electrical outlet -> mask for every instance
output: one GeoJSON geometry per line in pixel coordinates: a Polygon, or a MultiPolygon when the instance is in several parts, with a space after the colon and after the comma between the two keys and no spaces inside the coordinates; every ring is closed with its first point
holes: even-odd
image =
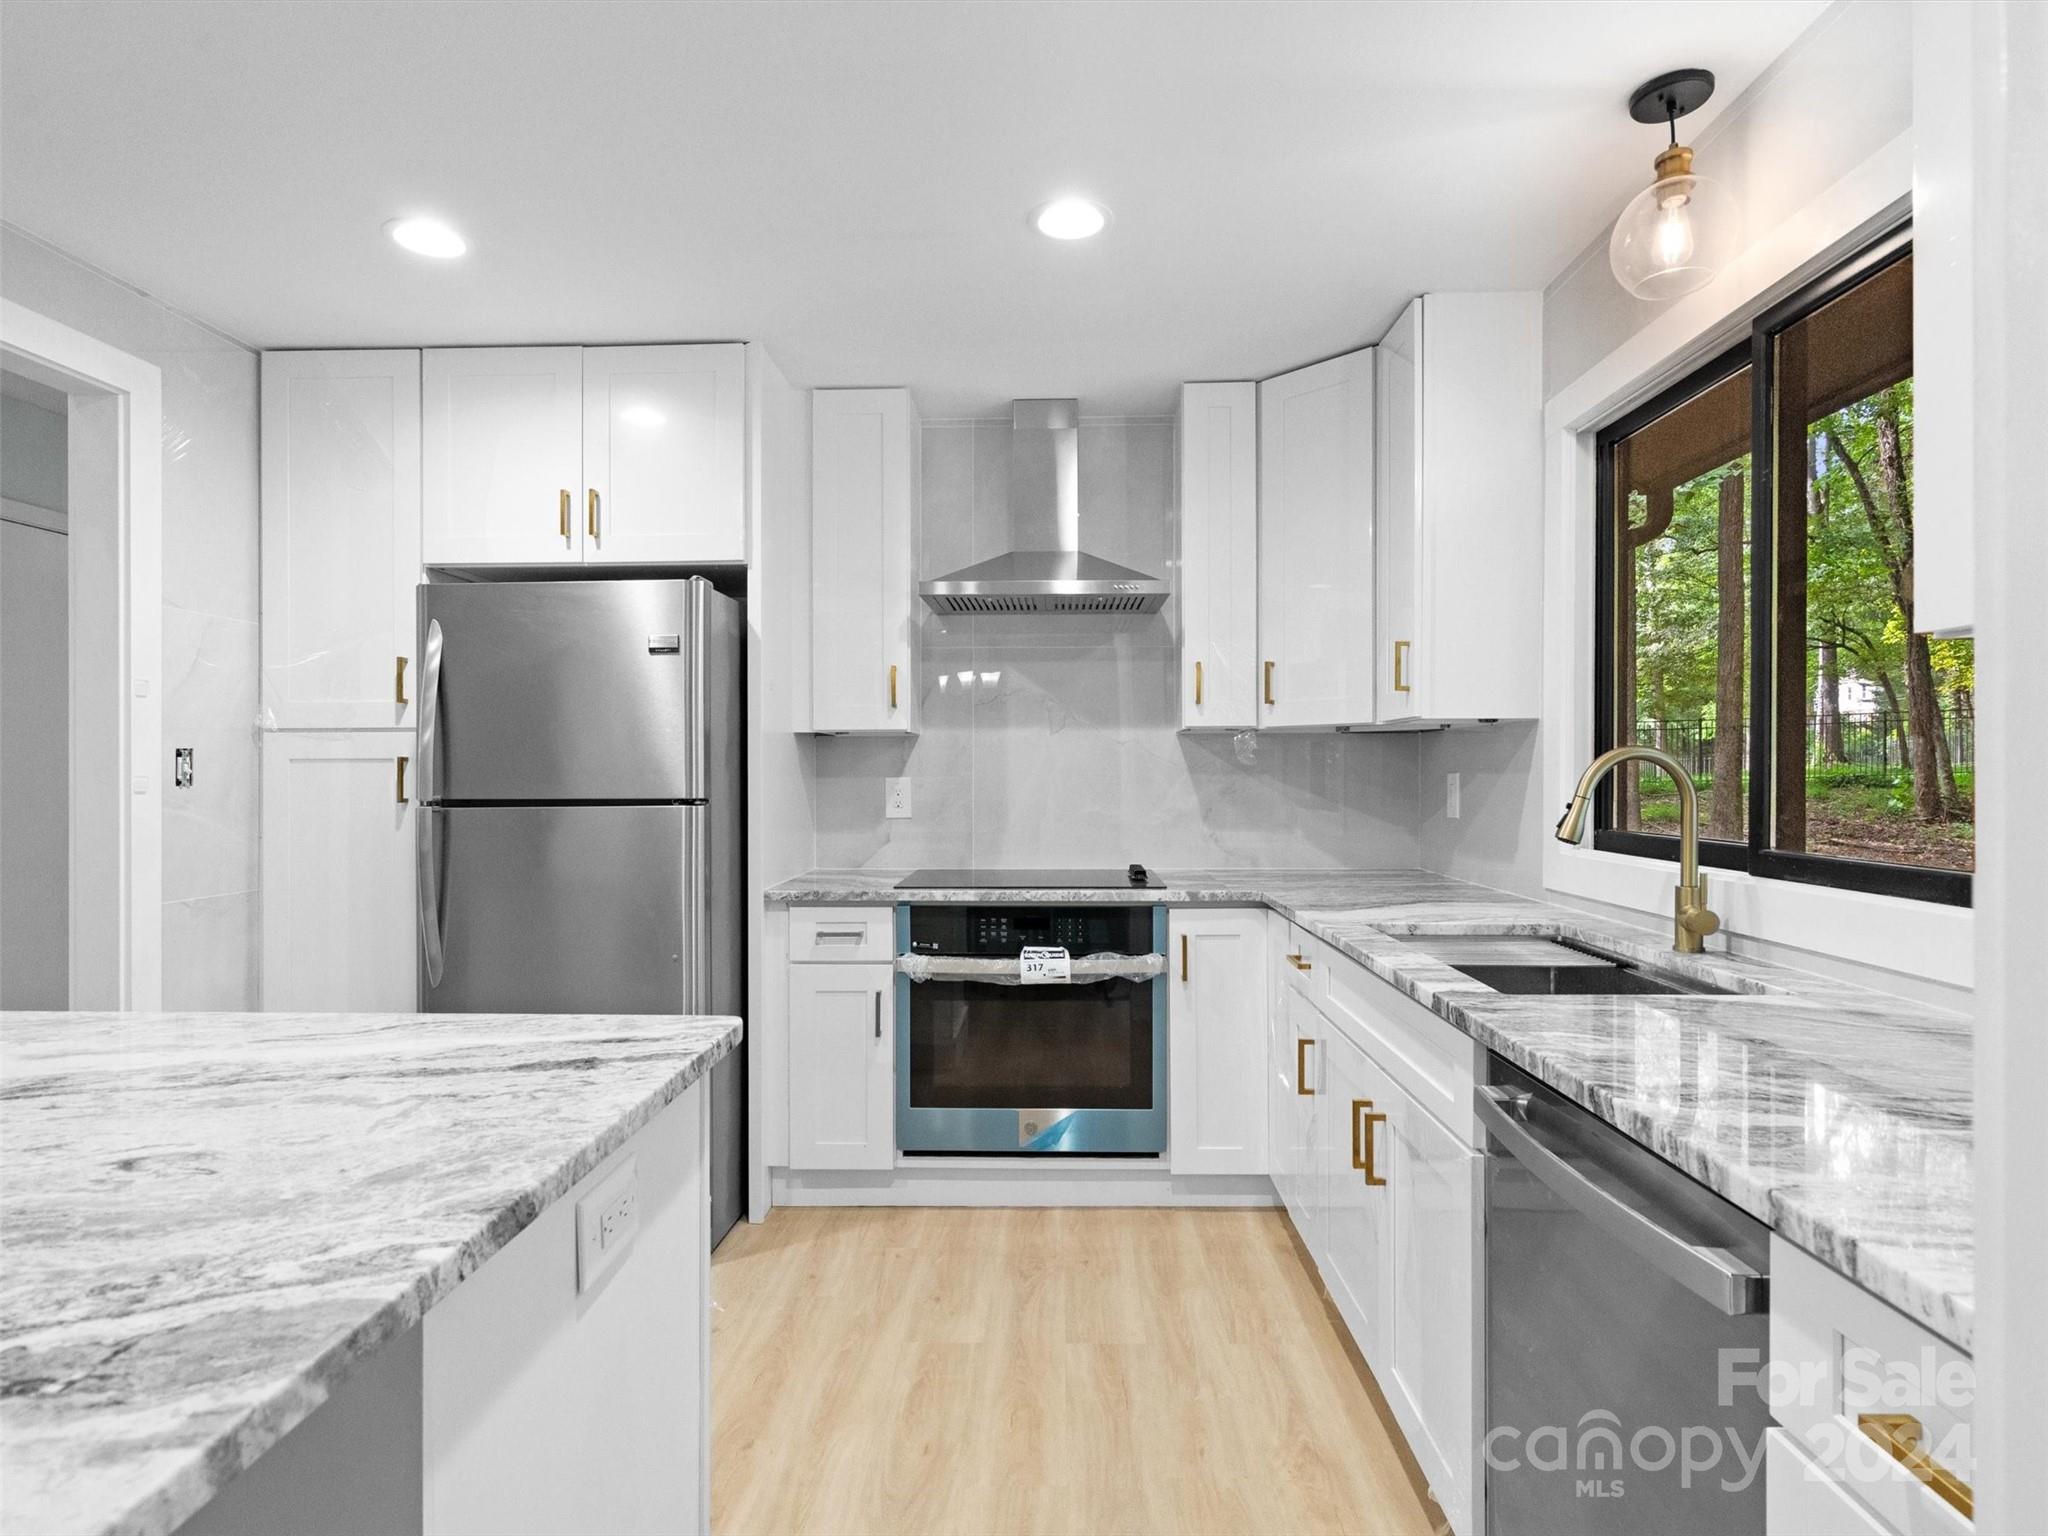
{"type": "Polygon", "coordinates": [[[637,1159],[629,1159],[576,1205],[577,1287],[579,1294],[588,1290],[621,1261],[639,1226],[637,1159]]]}
{"type": "Polygon", "coordinates": [[[175,748],[174,757],[174,786],[180,788],[191,788],[195,779],[194,749],[188,746],[175,748]]]}
{"type": "Polygon", "coordinates": [[[1459,819],[1461,814],[1461,795],[1460,774],[1456,772],[1446,774],[1446,805],[1445,812],[1447,819],[1459,819]]]}
{"type": "Polygon", "coordinates": [[[885,818],[890,819],[909,819],[912,815],[912,794],[910,777],[885,778],[885,818]]]}

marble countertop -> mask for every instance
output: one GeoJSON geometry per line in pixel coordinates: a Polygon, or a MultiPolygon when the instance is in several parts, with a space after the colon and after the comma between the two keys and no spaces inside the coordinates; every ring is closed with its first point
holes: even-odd
{"type": "Polygon", "coordinates": [[[174,1528],[321,1404],[351,1366],[405,1330],[735,1047],[742,1026],[733,1018],[489,1015],[13,1014],[0,1017],[0,1468],[7,1531],[158,1536],[174,1528]]]}
{"type": "Polygon", "coordinates": [[[772,889],[768,899],[795,905],[951,900],[1263,905],[1281,912],[1484,1045],[1580,1103],[1821,1260],[1966,1351],[1974,1344],[1971,1026],[1967,1016],[1820,975],[1717,951],[1701,957],[1675,957],[1664,933],[1422,872],[1159,872],[1164,890],[896,891],[897,873],[816,871],[772,889]],[[1655,967],[1689,972],[1736,995],[1535,996],[1498,994],[1431,956],[1429,938],[1474,933],[1565,934],[1655,967]]]}

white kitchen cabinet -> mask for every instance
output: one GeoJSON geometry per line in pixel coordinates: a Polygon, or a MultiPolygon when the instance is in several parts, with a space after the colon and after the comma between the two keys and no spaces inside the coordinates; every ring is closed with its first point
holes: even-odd
{"type": "Polygon", "coordinates": [[[1249,382],[1183,384],[1177,420],[1180,561],[1177,593],[1181,635],[1181,729],[1186,730],[1243,730],[1257,727],[1258,387],[1249,382]]]}
{"type": "Polygon", "coordinates": [[[895,971],[892,963],[797,963],[789,966],[789,1166],[796,1169],[889,1169],[894,1163],[895,1042],[894,1013],[895,971]]]}
{"type": "Polygon", "coordinates": [[[746,558],[744,348],[737,344],[602,347],[582,349],[582,448],[584,558],[590,564],[694,564],[743,562],[746,558]]]}
{"type": "Polygon", "coordinates": [[[1373,722],[1374,567],[1374,410],[1373,349],[1367,348],[1261,382],[1258,393],[1259,459],[1257,574],[1259,654],[1258,723],[1263,728],[1323,728],[1373,722]]]}
{"type": "Polygon", "coordinates": [[[1324,1037],[1327,1054],[1327,1110],[1320,1128],[1318,1155],[1324,1211],[1324,1284],[1367,1362],[1379,1362],[1388,1358],[1389,1306],[1393,1272],[1393,1224],[1403,1188],[1390,1177],[1384,1125],[1394,1090],[1382,1071],[1342,1030],[1325,1025],[1324,1037]]]}
{"type": "Polygon", "coordinates": [[[1912,7],[1913,253],[1913,581],[1915,626],[1925,632],[1951,636],[1971,633],[1974,624],[1975,404],[1972,146],[1973,97],[1982,89],[1971,67],[1973,29],[1966,14],[1935,0],[1916,0],[1912,7]]]}
{"type": "Polygon", "coordinates": [[[1273,957],[1272,1028],[1269,1034],[1269,1173],[1300,1238],[1317,1262],[1321,1263],[1323,1205],[1317,1161],[1317,1098],[1323,1075],[1324,1023],[1313,996],[1314,968],[1295,942],[1300,932],[1283,922],[1268,936],[1278,938],[1273,957]]]}
{"type": "Polygon", "coordinates": [[[736,344],[646,346],[434,349],[424,353],[422,405],[422,511],[424,563],[432,566],[701,564],[746,560],[744,348],[736,344]]]}
{"type": "Polygon", "coordinates": [[[1536,717],[1540,712],[1542,514],[1540,294],[1503,292],[1424,295],[1412,302],[1376,349],[1377,615],[1373,641],[1373,718],[1383,723],[1536,717]]]}
{"type": "Polygon", "coordinates": [[[422,502],[424,562],[436,566],[581,563],[583,546],[582,348],[566,347],[434,349],[424,353],[422,413],[422,502]]]}
{"type": "Polygon", "coordinates": [[[1764,1527],[1767,1536],[1898,1536],[1800,1448],[1799,1441],[1779,1427],[1766,1430],[1765,1461],[1766,1494],[1764,1527]]]}
{"type": "Polygon", "coordinates": [[[816,732],[906,736],[917,731],[918,681],[915,671],[919,619],[915,564],[915,520],[918,496],[919,420],[908,390],[890,388],[813,390],[812,606],[811,727],[816,732]]]}
{"type": "Polygon", "coordinates": [[[1265,911],[1175,909],[1168,914],[1170,1114],[1170,1166],[1173,1174],[1264,1173],[1268,1171],[1265,988],[1265,911]]]}
{"type": "Polygon", "coordinates": [[[416,896],[414,872],[413,736],[410,731],[366,730],[342,732],[266,732],[262,738],[262,846],[263,1010],[409,1012],[416,1008],[416,896]]]}
{"type": "Polygon", "coordinates": [[[340,729],[409,726],[413,721],[415,593],[421,567],[421,361],[419,351],[265,352],[261,365],[261,642],[266,723],[279,727],[340,729]]]}

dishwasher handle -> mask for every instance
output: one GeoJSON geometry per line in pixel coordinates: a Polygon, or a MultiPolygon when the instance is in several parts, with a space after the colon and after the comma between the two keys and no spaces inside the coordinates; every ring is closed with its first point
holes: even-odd
{"type": "Polygon", "coordinates": [[[1651,1219],[1622,1198],[1599,1185],[1548,1145],[1515,1111],[1529,1096],[1513,1088],[1483,1085],[1475,1090],[1475,1109],[1481,1121],[1518,1162],[1572,1208],[1661,1272],[1731,1317],[1768,1311],[1768,1280],[1728,1250],[1694,1244],[1651,1219]]]}

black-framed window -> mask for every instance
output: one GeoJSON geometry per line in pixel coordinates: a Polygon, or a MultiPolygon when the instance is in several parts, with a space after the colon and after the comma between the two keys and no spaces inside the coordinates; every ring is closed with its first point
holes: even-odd
{"type": "MultiPolygon", "coordinates": [[[[1912,630],[1913,482],[1912,249],[1903,227],[1757,317],[1746,340],[1598,433],[1595,751],[1623,742],[1660,747],[1686,765],[1700,789],[1701,862],[1777,878],[1967,905],[1974,862],[1974,673],[1971,641],[1931,639],[1912,630]]],[[[1609,778],[1596,805],[1595,846],[1628,854],[1676,858],[1677,786],[1658,769],[1634,763],[1609,778]]]]}

